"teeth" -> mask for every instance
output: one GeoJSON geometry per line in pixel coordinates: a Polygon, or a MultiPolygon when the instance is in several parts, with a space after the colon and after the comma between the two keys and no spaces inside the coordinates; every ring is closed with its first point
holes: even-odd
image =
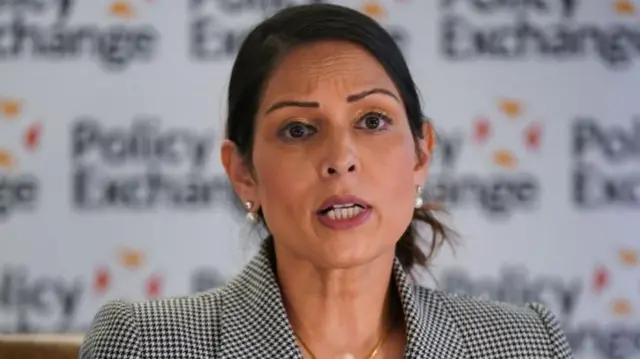
{"type": "Polygon", "coordinates": [[[356,216],[360,214],[364,209],[358,206],[353,206],[346,208],[342,206],[336,206],[326,213],[328,217],[333,220],[342,220],[351,218],[356,216]]]}
{"type": "Polygon", "coordinates": [[[333,208],[345,208],[357,206],[353,203],[348,203],[346,204],[341,204],[333,205],[333,208]]]}

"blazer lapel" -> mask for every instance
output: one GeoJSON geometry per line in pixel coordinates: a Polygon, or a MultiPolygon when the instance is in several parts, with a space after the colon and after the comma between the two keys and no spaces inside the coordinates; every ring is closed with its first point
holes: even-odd
{"type": "Polygon", "coordinates": [[[260,251],[238,276],[233,279],[222,292],[221,341],[219,351],[221,359],[261,358],[303,359],[297,345],[293,331],[288,321],[277,282],[270,264],[268,246],[263,245],[260,251]]]}
{"type": "MultiPolygon", "coordinates": [[[[222,291],[221,296],[222,303],[219,359],[258,358],[303,359],[287,317],[279,288],[271,265],[269,245],[263,244],[259,252],[237,277],[232,280],[222,291]]],[[[396,258],[393,265],[393,271],[404,313],[407,335],[407,342],[404,355],[406,359],[459,359],[468,358],[463,342],[451,316],[446,310],[437,294],[427,290],[417,290],[396,258]]]]}
{"type": "Polygon", "coordinates": [[[394,262],[394,276],[403,308],[407,335],[405,353],[405,359],[463,359],[469,357],[453,319],[447,311],[439,297],[436,293],[424,288],[418,289],[409,279],[397,258],[394,262]]]}

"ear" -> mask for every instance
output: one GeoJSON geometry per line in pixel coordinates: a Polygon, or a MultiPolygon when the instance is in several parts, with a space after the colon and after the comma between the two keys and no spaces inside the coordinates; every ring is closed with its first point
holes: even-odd
{"type": "Polygon", "coordinates": [[[436,138],[434,129],[429,120],[422,123],[422,128],[423,138],[418,139],[416,166],[415,164],[414,170],[416,185],[422,186],[426,181],[428,174],[429,165],[431,156],[435,147],[436,138]]]}
{"type": "Polygon", "coordinates": [[[239,152],[235,143],[229,140],[225,140],[222,144],[221,149],[221,161],[228,177],[236,193],[243,202],[248,201],[252,201],[254,204],[254,208],[258,208],[257,184],[250,169],[239,152]]]}

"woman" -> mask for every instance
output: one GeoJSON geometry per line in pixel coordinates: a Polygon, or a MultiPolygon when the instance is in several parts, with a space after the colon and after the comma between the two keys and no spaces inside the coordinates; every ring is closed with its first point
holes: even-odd
{"type": "Polygon", "coordinates": [[[235,279],[222,288],[192,296],[141,303],[111,302],[100,309],[81,349],[81,359],[123,358],[571,358],[567,341],[552,314],[541,306],[532,304],[523,308],[441,293],[411,284],[408,274],[415,266],[425,265],[436,247],[446,239],[447,231],[423,205],[419,186],[427,180],[429,157],[434,145],[434,130],[422,117],[417,91],[400,52],[388,33],[364,14],[336,5],[305,5],[284,10],[257,26],[244,41],[233,67],[229,89],[227,139],[221,150],[222,163],[249,219],[263,224],[270,234],[258,254],[235,279]],[[417,224],[429,225],[433,234],[429,252],[423,252],[417,244],[417,224]]]}

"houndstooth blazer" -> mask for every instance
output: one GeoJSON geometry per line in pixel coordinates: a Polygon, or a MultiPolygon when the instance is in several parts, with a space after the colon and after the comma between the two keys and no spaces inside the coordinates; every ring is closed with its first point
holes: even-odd
{"type": "MultiPolygon", "coordinates": [[[[150,359],[154,358],[215,359],[303,359],[286,315],[277,282],[271,266],[271,251],[264,246],[238,276],[221,288],[191,296],[177,297],[141,303],[114,301],[105,304],[96,315],[80,349],[80,359],[150,359]]],[[[392,268],[405,316],[407,339],[405,359],[470,359],[474,358],[509,359],[566,359],[572,356],[567,340],[554,316],[538,303],[521,307],[444,293],[413,285],[397,260],[392,268]]]]}

